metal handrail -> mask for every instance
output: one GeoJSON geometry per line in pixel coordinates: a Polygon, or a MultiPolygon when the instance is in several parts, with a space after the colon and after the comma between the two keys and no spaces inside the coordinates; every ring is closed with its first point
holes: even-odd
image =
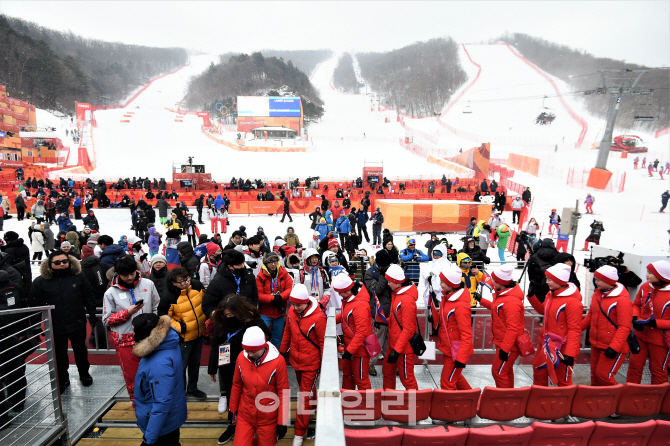
{"type": "Polygon", "coordinates": [[[336,325],[335,321],[336,309],[331,307],[329,310],[324,345],[324,349],[318,391],[318,411],[316,421],[316,431],[315,446],[345,446],[344,423],[342,411],[338,361],[336,325]]]}
{"type": "Polygon", "coordinates": [[[66,418],[63,412],[58,381],[51,317],[52,306],[41,306],[38,307],[19,308],[0,311],[0,317],[18,316],[17,320],[3,326],[4,339],[15,339],[13,343],[0,350],[2,373],[0,387],[0,392],[7,393],[7,400],[14,398],[20,400],[8,405],[0,415],[1,418],[21,405],[27,406],[22,411],[30,415],[21,422],[6,421],[0,428],[6,434],[4,438],[14,440],[6,446],[19,445],[48,445],[60,438],[64,438],[64,444],[70,444],[66,418]],[[31,360],[27,361],[25,355],[31,348],[21,348],[37,337],[39,345],[46,344],[41,353],[33,356],[31,360]],[[47,355],[47,361],[28,373],[25,372],[25,365],[47,355]],[[42,319],[40,323],[28,324],[23,328],[18,324],[34,317],[42,319]],[[45,388],[49,388],[50,392],[38,398],[35,396],[45,388]],[[47,376],[47,382],[39,387],[38,381],[47,376]],[[51,404],[40,408],[44,400],[50,400],[51,404]],[[21,373],[20,377],[9,377],[15,373],[21,373]],[[47,415],[39,421],[40,413],[47,415]],[[54,420],[45,424],[50,418],[54,420]],[[30,382],[26,376],[31,376],[30,382]],[[28,439],[28,434],[34,434],[28,439]],[[31,409],[36,411],[30,414],[31,409]],[[21,317],[24,313],[28,316],[21,317]],[[43,342],[40,336],[44,336],[43,342]]]}

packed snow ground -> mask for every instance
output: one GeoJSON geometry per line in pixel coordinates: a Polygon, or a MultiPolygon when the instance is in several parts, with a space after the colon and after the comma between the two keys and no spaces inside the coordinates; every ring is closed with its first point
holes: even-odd
{"type": "MultiPolygon", "coordinates": [[[[405,130],[395,122],[395,113],[371,111],[370,96],[339,93],[331,87],[332,73],[339,58],[338,54],[318,66],[311,79],[324,99],[326,112],[321,122],[311,124],[308,131],[314,144],[312,152],[284,154],[237,152],[208,140],[200,131],[201,119],[187,114],[181,124],[174,121],[175,115],[164,108],[173,108],[182,99],[190,77],[205,69],[214,58],[204,55],[194,57],[190,66],[155,82],[128,109],[95,112],[99,127],[93,133],[98,167],[90,176],[112,179],[129,176],[169,177],[172,162],[185,162],[188,155],[195,156],[195,163],[205,163],[216,179],[228,180],[231,176],[274,178],[320,176],[324,178],[360,176],[364,161],[383,161],[387,177],[441,175],[444,170],[408,153],[397,144],[397,138],[405,136],[405,130]],[[136,112],[130,123],[119,123],[126,111],[136,112]]],[[[579,172],[595,165],[597,151],[590,148],[593,143],[598,144],[605,124],[603,120],[589,115],[578,97],[565,97],[572,110],[588,122],[588,131],[582,148],[573,148],[581,129],[554,96],[555,92],[546,80],[502,45],[465,45],[472,60],[481,66],[481,75],[468,91],[442,118],[462,135],[478,135],[473,139],[456,135],[438,124],[434,118],[404,120],[409,126],[439,137],[437,144],[425,143],[428,147],[466,149],[491,140],[491,158],[507,158],[509,152],[541,158],[539,178],[517,171],[513,180],[531,187],[535,201],[531,215],[547,228],[550,209],[573,206],[577,198],[582,204],[588,190],[566,186],[566,180],[570,167],[579,172]],[[541,110],[543,95],[551,96],[544,103],[556,113],[556,120],[549,126],[536,125],[533,120],[541,110]],[[469,104],[473,113],[461,112],[469,104]]],[[[604,221],[605,230],[600,242],[663,251],[668,248],[666,231],[670,225],[670,215],[658,213],[661,192],[668,189],[668,181],[648,177],[646,170],[632,170],[632,159],[622,159],[613,153],[607,166],[618,176],[627,173],[624,193],[589,191],[596,197],[595,216],[585,216],[580,223],[576,246],[580,250],[590,231],[589,225],[594,218],[604,221]]],[[[635,130],[649,148],[648,159],[659,158],[663,165],[670,157],[670,135],[658,139],[635,130]]],[[[461,64],[470,77],[461,90],[468,88],[478,71],[461,48],[461,64]]],[[[49,118],[49,125],[57,126],[59,120],[38,114],[38,121],[49,118]]],[[[569,85],[554,78],[561,91],[569,91],[569,85]]],[[[617,129],[616,133],[631,133],[631,129],[617,129]]],[[[69,125],[69,119],[60,120],[63,128],[69,125]]],[[[584,254],[576,252],[580,264],[584,254]]],[[[405,242],[399,239],[398,246],[403,247],[405,242]]],[[[503,215],[511,223],[511,216],[503,215]]]]}
{"type": "Polygon", "coordinates": [[[194,163],[204,164],[215,180],[229,181],[232,177],[276,179],[301,178],[318,175],[323,178],[355,178],[361,174],[365,161],[384,161],[385,175],[392,179],[431,175],[438,178],[445,170],[407,153],[398,144],[398,138],[405,134],[398,125],[383,122],[391,113],[371,112],[366,95],[344,95],[333,90],[329,84],[339,56],[335,56],[319,65],[312,80],[324,99],[326,111],[321,121],[310,125],[308,131],[311,140],[309,153],[261,153],[239,152],[211,141],[199,131],[203,120],[193,115],[185,115],[182,122],[175,122],[176,114],[164,109],[173,108],[184,96],[190,77],[206,69],[215,58],[207,55],[193,56],[191,65],[173,74],[156,81],[126,109],[99,111],[95,113],[98,127],[92,131],[97,166],[90,176],[112,179],[131,176],[170,177],[173,163],[185,163],[188,156],[194,156],[194,163]],[[130,111],[135,113],[131,118],[122,117],[130,111]],[[128,119],[130,123],[119,122],[128,119]]]}

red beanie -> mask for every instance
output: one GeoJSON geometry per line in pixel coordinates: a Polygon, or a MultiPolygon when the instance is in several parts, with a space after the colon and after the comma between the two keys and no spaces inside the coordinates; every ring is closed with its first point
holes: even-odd
{"type": "Polygon", "coordinates": [[[331,238],[328,243],[328,249],[329,249],[335,246],[340,247],[339,241],[335,238],[331,238]]]}

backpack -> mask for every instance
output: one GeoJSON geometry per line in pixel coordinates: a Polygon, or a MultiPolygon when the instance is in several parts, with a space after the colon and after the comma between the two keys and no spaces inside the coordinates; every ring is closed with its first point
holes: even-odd
{"type": "Polygon", "coordinates": [[[466,232],[467,237],[468,236],[472,236],[473,234],[474,228],[477,226],[475,225],[471,226],[466,232]]]}

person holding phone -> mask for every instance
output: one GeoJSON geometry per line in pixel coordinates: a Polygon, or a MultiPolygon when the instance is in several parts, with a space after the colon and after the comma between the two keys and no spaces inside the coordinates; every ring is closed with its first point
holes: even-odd
{"type": "Polygon", "coordinates": [[[112,344],[116,351],[117,357],[122,370],[128,393],[134,408],[134,392],[135,378],[140,359],[132,352],[135,341],[133,336],[132,321],[137,315],[144,313],[157,313],[160,298],[157,289],[151,280],[143,278],[137,268],[137,263],[133,256],[126,254],[115,260],[114,267],[114,275],[110,287],[105,293],[103,303],[103,323],[111,328],[112,344]]]}

